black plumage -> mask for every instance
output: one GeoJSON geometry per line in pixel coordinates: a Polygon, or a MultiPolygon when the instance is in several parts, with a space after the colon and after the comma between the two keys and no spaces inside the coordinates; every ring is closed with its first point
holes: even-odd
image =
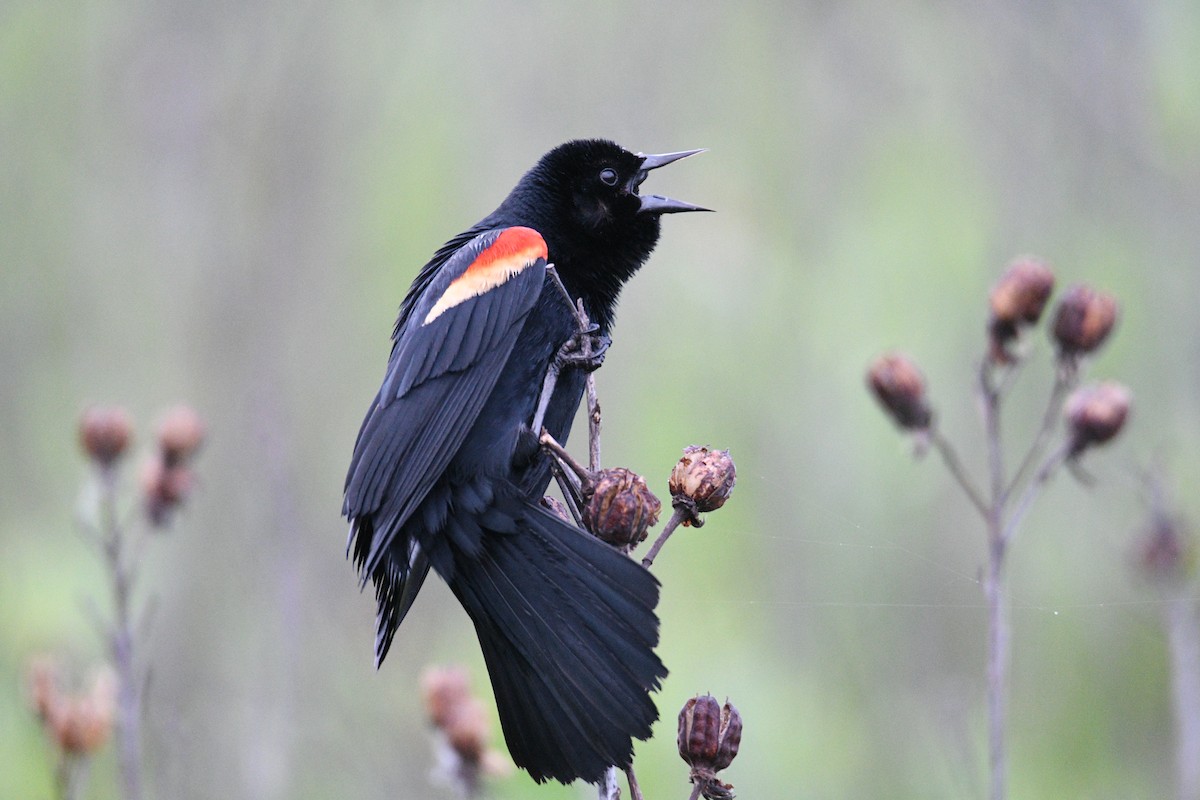
{"type": "MultiPolygon", "coordinates": [[[[648,171],[692,153],[637,156],[606,140],[568,141],[544,156],[493,213],[440,248],[418,275],[400,307],[385,377],[360,429],[345,486],[344,512],[351,522],[349,549],[363,580],[374,583],[378,607],[375,659],[381,663],[431,567],[447,582],[475,625],[494,689],[504,734],[514,761],[538,780],[598,780],[607,766],[629,764],[633,738],[647,738],[657,712],[649,696],[667,672],[656,655],[658,582],[640,565],[538,505],[550,479],[549,461],[537,448],[532,425],[545,378],[561,348],[578,332],[572,309],[546,269],[552,262],[571,298],[580,298],[600,337],[608,337],[621,287],[647,259],[658,240],[661,214],[702,208],[637,191],[648,171]]],[[[544,425],[558,441],[565,441],[585,386],[584,367],[563,367],[545,410],[544,425]]]]}

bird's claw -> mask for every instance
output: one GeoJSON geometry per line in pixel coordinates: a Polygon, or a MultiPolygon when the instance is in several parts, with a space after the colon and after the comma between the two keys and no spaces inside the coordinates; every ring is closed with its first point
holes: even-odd
{"type": "Polygon", "coordinates": [[[599,331],[599,326],[593,323],[585,330],[579,331],[564,343],[556,355],[554,365],[559,371],[567,367],[575,367],[590,373],[602,365],[607,350],[611,344],[611,337],[599,331]]]}

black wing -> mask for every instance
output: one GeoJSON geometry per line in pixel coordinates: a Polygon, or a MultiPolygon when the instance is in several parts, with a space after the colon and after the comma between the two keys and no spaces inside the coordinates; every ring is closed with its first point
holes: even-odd
{"type": "Polygon", "coordinates": [[[343,513],[351,519],[353,536],[360,518],[371,517],[372,541],[359,566],[364,576],[371,574],[396,532],[430,491],[470,430],[507,361],[523,321],[541,293],[546,267],[546,245],[538,233],[528,228],[514,227],[482,232],[451,255],[437,274],[422,271],[423,290],[405,300],[384,382],[362,425],[346,480],[343,513]]]}

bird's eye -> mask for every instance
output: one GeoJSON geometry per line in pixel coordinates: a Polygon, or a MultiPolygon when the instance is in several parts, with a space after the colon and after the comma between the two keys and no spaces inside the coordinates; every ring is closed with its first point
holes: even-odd
{"type": "Polygon", "coordinates": [[[599,173],[599,177],[602,182],[608,186],[612,186],[616,185],[618,178],[617,172],[611,168],[605,168],[599,173]]]}

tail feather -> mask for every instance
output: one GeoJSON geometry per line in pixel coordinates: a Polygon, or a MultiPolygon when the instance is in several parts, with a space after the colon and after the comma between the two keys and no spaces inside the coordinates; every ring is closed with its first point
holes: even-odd
{"type": "MultiPolygon", "coordinates": [[[[622,651],[630,650],[617,631],[593,625],[590,617],[572,619],[561,614],[562,601],[570,602],[569,597],[559,596],[560,603],[553,606],[535,605],[522,595],[529,595],[529,589],[511,581],[508,570],[491,570],[484,575],[485,586],[477,595],[487,600],[491,619],[502,623],[506,631],[514,634],[515,643],[522,643],[533,664],[554,663],[563,673],[564,680],[557,684],[547,680],[549,689],[559,703],[582,713],[598,714],[615,725],[622,723],[618,710],[630,704],[645,705],[654,713],[653,706],[643,688],[620,679],[619,672],[634,680],[621,661],[622,651]],[[524,601],[520,606],[513,603],[513,598],[524,601]]],[[[587,603],[584,612],[598,613],[603,610],[587,603]]]]}
{"type": "Polygon", "coordinates": [[[367,515],[352,519],[347,549],[353,553],[354,562],[361,575],[362,586],[370,579],[374,585],[377,608],[375,650],[376,668],[380,665],[386,656],[398,627],[409,611],[430,569],[431,561],[415,539],[404,539],[394,544],[371,569],[367,568],[368,554],[376,537],[373,517],[367,515]]]}
{"type": "Polygon", "coordinates": [[[488,531],[479,555],[457,557],[451,587],[475,624],[496,695],[502,726],[514,761],[539,781],[553,778],[566,783],[579,778],[595,783],[609,765],[627,766],[632,758],[632,738],[647,739],[658,712],[649,696],[667,672],[653,650],[658,640],[658,621],[654,611],[658,598],[658,583],[650,573],[619,552],[530,503],[513,497],[497,497],[481,522],[488,531]]]}
{"type": "Polygon", "coordinates": [[[554,682],[538,672],[528,661],[514,654],[511,643],[494,632],[480,633],[480,640],[489,668],[507,742],[514,760],[540,782],[552,776],[566,782],[588,772],[574,765],[608,762],[606,755],[598,749],[582,722],[588,710],[581,707],[575,695],[562,696],[554,682]]]}

